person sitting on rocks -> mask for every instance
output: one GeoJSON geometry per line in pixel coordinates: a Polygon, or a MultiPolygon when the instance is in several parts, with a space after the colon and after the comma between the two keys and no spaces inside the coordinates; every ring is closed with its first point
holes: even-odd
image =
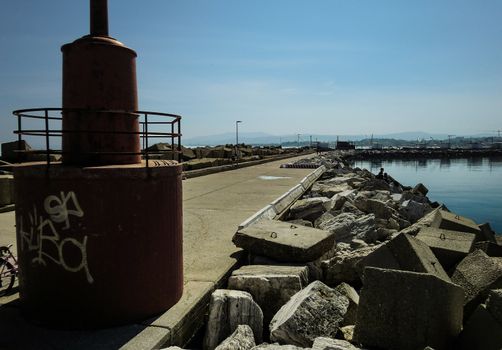
{"type": "Polygon", "coordinates": [[[383,176],[383,180],[387,182],[389,182],[389,178],[387,173],[384,173],[383,176]]]}
{"type": "Polygon", "coordinates": [[[384,168],[380,168],[380,170],[378,174],[376,176],[377,179],[383,179],[384,177],[384,168]]]}

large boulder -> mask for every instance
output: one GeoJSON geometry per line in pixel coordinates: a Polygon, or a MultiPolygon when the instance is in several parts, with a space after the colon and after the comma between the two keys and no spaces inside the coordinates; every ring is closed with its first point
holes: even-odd
{"type": "Polygon", "coordinates": [[[250,293],[255,301],[262,309],[264,316],[264,323],[268,325],[272,318],[283,305],[295,294],[304,288],[308,283],[308,268],[303,266],[254,265],[248,265],[234,271],[228,281],[228,288],[246,291],[250,293]]]}
{"type": "Polygon", "coordinates": [[[475,250],[462,260],[457,266],[452,276],[452,281],[462,287],[465,292],[465,309],[464,313],[468,316],[476,309],[476,307],[486,299],[490,290],[495,289],[502,288],[502,258],[496,257],[490,257],[480,250],[475,250]]]}
{"type": "Polygon", "coordinates": [[[358,271],[362,272],[367,266],[391,269],[427,273],[432,274],[440,278],[448,281],[450,280],[437,258],[426,244],[410,235],[401,233],[390,241],[384,244],[363,259],[358,264],[358,271]]]}
{"type": "Polygon", "coordinates": [[[209,306],[209,312],[204,341],[204,350],[214,350],[218,345],[235,331],[239,325],[249,325],[253,331],[254,337],[259,344],[262,340],[263,326],[263,314],[261,309],[254,301],[252,297],[248,292],[231,290],[218,289],[212,293],[209,306]]]}
{"type": "Polygon", "coordinates": [[[354,204],[357,208],[366,213],[370,213],[374,214],[377,218],[388,219],[392,217],[397,215],[397,213],[394,209],[384,202],[376,199],[371,198],[367,199],[362,197],[358,197],[354,202],[354,204]]]}
{"type": "Polygon", "coordinates": [[[359,350],[361,349],[353,345],[349,342],[344,340],[330,338],[324,337],[319,337],[314,340],[312,350],[359,350]]]}
{"type": "Polygon", "coordinates": [[[324,184],[331,185],[336,185],[347,184],[351,187],[354,188],[356,185],[361,183],[365,181],[365,179],[354,173],[349,173],[342,176],[340,176],[334,177],[330,179],[326,180],[323,181],[324,184]]]}
{"type": "Polygon", "coordinates": [[[381,246],[381,245],[369,246],[354,250],[338,250],[333,258],[323,261],[321,266],[323,271],[324,281],[328,286],[335,286],[342,282],[345,282],[356,286],[361,284],[360,276],[361,274],[358,267],[358,263],[363,259],[381,246]]]}
{"type": "Polygon", "coordinates": [[[357,315],[357,310],[359,303],[359,296],[354,288],[348,284],[343,282],[333,289],[339,292],[343,295],[347,297],[349,301],[349,305],[348,307],[342,323],[343,326],[350,325],[354,325],[356,321],[357,315]]]}
{"type": "Polygon", "coordinates": [[[426,196],[429,190],[428,190],[426,186],[421,183],[419,183],[413,188],[412,193],[417,194],[419,194],[423,196],[426,196]]]}
{"type": "Polygon", "coordinates": [[[431,274],[367,267],[364,272],[363,287],[361,291],[356,326],[354,332],[354,339],[365,346],[389,349],[422,349],[429,345],[435,349],[448,349],[461,330],[463,313],[463,291],[459,286],[431,274]]]}
{"type": "Polygon", "coordinates": [[[305,219],[310,221],[314,220],[325,212],[330,210],[332,207],[332,202],[330,198],[324,197],[315,197],[313,198],[309,198],[297,200],[290,208],[289,214],[291,219],[305,219]]]}
{"type": "Polygon", "coordinates": [[[347,190],[342,192],[338,193],[331,197],[332,201],[332,210],[341,210],[342,206],[348,201],[352,201],[355,197],[358,191],[354,190],[347,190]]]}
{"type": "Polygon", "coordinates": [[[245,228],[239,230],[233,237],[233,243],[237,246],[246,250],[254,254],[268,257],[278,261],[289,262],[307,262],[315,260],[333,248],[335,240],[335,235],[331,232],[314,228],[273,220],[263,220],[245,228]]]}
{"type": "Polygon", "coordinates": [[[321,182],[317,182],[312,186],[311,193],[313,194],[320,197],[330,197],[330,198],[337,194],[345,191],[352,190],[352,188],[349,184],[345,183],[335,184],[326,184],[321,182]]]}
{"type": "Polygon", "coordinates": [[[421,203],[414,200],[407,200],[402,203],[401,212],[409,221],[414,223],[427,214],[432,211],[432,209],[429,204],[425,203],[421,203]]]}
{"type": "Polygon", "coordinates": [[[219,345],[214,350],[249,350],[256,346],[254,338],[253,331],[248,325],[239,325],[233,333],[219,345]]]}
{"type": "Polygon", "coordinates": [[[369,179],[367,179],[360,184],[357,188],[361,190],[368,191],[382,190],[389,191],[391,190],[389,183],[388,183],[384,180],[373,178],[369,179]]]}
{"type": "Polygon", "coordinates": [[[349,301],[347,297],[319,281],[315,281],[304,289],[293,296],[278,312],[273,318],[270,324],[270,340],[282,343],[305,347],[310,347],[315,339],[320,336],[331,337],[335,336],[343,320],[349,306],[349,301]]]}
{"type": "Polygon", "coordinates": [[[365,242],[372,243],[376,241],[378,237],[376,229],[375,215],[371,214],[360,216],[358,216],[352,213],[344,213],[334,216],[332,214],[326,213],[315,222],[316,227],[333,233],[337,242],[349,242],[355,238],[364,240],[365,242]]]}

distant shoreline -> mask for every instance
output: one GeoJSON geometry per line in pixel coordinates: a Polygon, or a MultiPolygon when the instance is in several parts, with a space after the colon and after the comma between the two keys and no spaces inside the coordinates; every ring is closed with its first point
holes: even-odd
{"type": "Polygon", "coordinates": [[[473,150],[465,149],[408,149],[404,150],[359,150],[344,152],[343,158],[349,161],[358,160],[373,160],[408,159],[415,159],[450,158],[448,159],[457,158],[486,157],[502,157],[502,149],[471,149],[473,150]]]}

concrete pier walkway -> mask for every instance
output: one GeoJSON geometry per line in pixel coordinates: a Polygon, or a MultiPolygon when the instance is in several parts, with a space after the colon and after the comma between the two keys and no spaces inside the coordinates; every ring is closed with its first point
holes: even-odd
{"type": "MultiPolygon", "coordinates": [[[[192,334],[197,325],[203,323],[203,314],[212,290],[224,283],[226,277],[237,262],[241,251],[232,244],[231,239],[240,223],[300,182],[302,178],[309,174],[314,169],[302,169],[280,168],[280,164],[295,161],[302,156],[205,176],[183,180],[184,266],[185,287],[183,296],[178,304],[164,314],[141,323],[120,327],[94,331],[68,331],[50,330],[30,324],[23,319],[19,312],[17,294],[0,298],[0,349],[65,349],[113,349],[117,348],[132,349],[147,349],[158,348],[164,343],[180,345],[192,334]]],[[[14,212],[0,213],[0,244],[15,243],[14,212]]]]}

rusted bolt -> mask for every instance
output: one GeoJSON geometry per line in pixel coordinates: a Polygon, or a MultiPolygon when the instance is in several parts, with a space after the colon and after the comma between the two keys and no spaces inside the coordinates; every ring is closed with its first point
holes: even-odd
{"type": "Polygon", "coordinates": [[[277,233],[275,232],[271,232],[271,236],[270,234],[271,238],[275,238],[273,239],[277,238],[277,233]]]}

